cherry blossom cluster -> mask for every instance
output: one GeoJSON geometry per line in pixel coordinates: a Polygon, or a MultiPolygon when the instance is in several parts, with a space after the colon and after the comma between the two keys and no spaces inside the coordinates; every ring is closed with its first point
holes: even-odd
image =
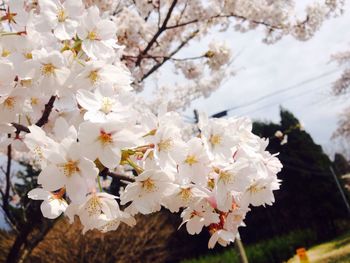
{"type": "MultiPolygon", "coordinates": [[[[253,134],[251,120],[244,118],[210,119],[203,115],[199,118],[198,129],[191,139],[185,139],[185,125],[178,113],[167,111],[166,103],[160,104],[157,115],[140,104],[132,85],[134,80],[128,68],[122,60],[125,48],[118,43],[118,26],[94,4],[87,8],[80,0],[39,0],[37,4],[20,0],[7,2],[0,12],[2,24],[0,35],[0,147],[9,159],[26,160],[39,169],[38,186],[27,194],[31,199],[42,200],[41,211],[45,217],[53,219],[64,213],[72,222],[78,216],[85,232],[94,228],[104,232],[114,230],[122,223],[132,226],[136,224],[135,215],[157,212],[163,207],[173,212],[181,212],[182,223],[190,234],[198,234],[206,226],[212,235],[208,247],[213,248],[217,242],[224,246],[234,241],[238,230],[251,206],[271,205],[274,201],[273,191],[279,189],[279,181],[276,176],[282,167],[277,157],[265,150],[269,142],[253,134]],[[101,182],[102,174],[128,181],[117,196],[107,193],[101,182]]],[[[227,62],[230,52],[224,44],[212,47],[204,56],[211,60],[207,65],[214,70],[227,62]]]]}
{"type": "MultiPolygon", "coordinates": [[[[350,85],[350,51],[344,51],[336,53],[332,56],[332,60],[338,63],[339,67],[343,70],[341,75],[333,84],[332,89],[332,93],[336,96],[343,96],[348,94],[350,85]]],[[[339,118],[338,123],[337,129],[334,134],[335,137],[342,136],[349,139],[350,133],[350,108],[348,107],[343,110],[343,111],[339,118]]]]}
{"type": "Polygon", "coordinates": [[[297,13],[298,6],[296,2],[280,0],[276,1],[266,0],[247,1],[243,0],[228,0],[224,1],[212,0],[208,1],[196,0],[166,0],[162,1],[126,0],[85,0],[84,3],[87,7],[95,5],[116,23],[118,42],[124,45],[124,50],[121,58],[131,70],[134,79],[133,88],[138,92],[145,90],[149,91],[155,91],[153,98],[147,98],[146,103],[151,107],[163,100],[164,93],[174,102],[169,106],[173,109],[180,109],[185,108],[195,99],[202,97],[208,97],[213,91],[217,90],[232,72],[229,68],[232,62],[232,51],[222,49],[222,45],[215,37],[205,50],[198,49],[195,56],[185,56],[186,52],[182,52],[189,44],[209,37],[212,31],[225,32],[229,30],[234,30],[243,33],[252,30],[261,29],[265,31],[264,43],[272,44],[287,35],[291,35],[297,39],[302,41],[310,39],[319,29],[327,18],[341,14],[343,10],[344,0],[321,0],[304,7],[305,12],[301,14],[297,13]],[[181,74],[187,81],[171,85],[166,85],[158,79],[156,72],[165,64],[172,68],[176,74],[181,74]],[[156,86],[144,81],[152,77],[156,86]],[[217,51],[222,53],[213,56],[217,51]]]}
{"type": "Polygon", "coordinates": [[[218,41],[217,35],[211,39],[211,32],[226,32],[230,36],[232,31],[243,32],[254,30],[259,30],[263,32],[263,41],[269,44],[274,43],[289,34],[298,40],[304,41],[310,39],[320,28],[327,18],[339,15],[343,12],[344,0],[320,0],[301,7],[300,1],[270,0],[205,0],[166,0],[158,1],[131,0],[117,1],[103,0],[93,1],[87,1],[90,5],[94,2],[110,14],[117,25],[117,32],[119,43],[126,45],[122,59],[127,63],[135,79],[135,89],[139,91],[144,90],[150,91],[155,90],[153,97],[147,99],[148,105],[158,104],[163,98],[163,94],[167,94],[173,102],[170,108],[177,109],[185,108],[195,99],[208,96],[220,87],[230,73],[229,69],[232,62],[232,52],[223,47],[223,44],[218,41]],[[156,71],[165,64],[186,80],[179,82],[175,85],[159,80],[156,71]],[[201,41],[201,45],[189,55],[185,47],[196,41],[201,41]],[[153,76],[158,85],[150,85],[146,80],[153,76]],[[202,42],[210,42],[208,46],[202,42]],[[304,12],[298,11],[304,8],[304,12]]]}

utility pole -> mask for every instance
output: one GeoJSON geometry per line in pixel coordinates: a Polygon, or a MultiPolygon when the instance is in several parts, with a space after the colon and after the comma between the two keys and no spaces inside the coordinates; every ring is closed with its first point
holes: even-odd
{"type": "Polygon", "coordinates": [[[339,191],[341,195],[347,209],[348,214],[350,215],[350,206],[343,190],[341,186],[334,170],[332,166],[330,166],[330,170],[332,174],[337,185],[339,191]]]}
{"type": "MultiPolygon", "coordinates": [[[[236,252],[236,254],[237,252],[239,257],[240,263],[249,263],[248,260],[244,247],[244,246],[241,240],[239,232],[238,232],[234,243],[236,252]]],[[[195,123],[198,123],[199,121],[199,114],[197,110],[195,109],[194,108],[195,123]]],[[[227,112],[223,113],[225,114],[220,113],[220,115],[212,116],[213,117],[219,118],[223,117],[227,115],[227,112]]]]}

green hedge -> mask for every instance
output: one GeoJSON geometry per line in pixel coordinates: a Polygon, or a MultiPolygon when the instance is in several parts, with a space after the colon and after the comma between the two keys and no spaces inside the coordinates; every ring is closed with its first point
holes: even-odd
{"type": "MultiPolygon", "coordinates": [[[[249,262],[256,263],[279,263],[287,260],[294,255],[297,248],[302,247],[308,247],[312,244],[314,244],[317,240],[315,232],[309,229],[305,230],[301,230],[295,231],[281,237],[277,237],[254,244],[249,245],[245,247],[249,262]]],[[[232,245],[222,253],[214,255],[203,256],[203,257],[197,259],[185,260],[181,263],[224,263],[228,262],[233,263],[239,263],[238,257],[232,245]]]]}

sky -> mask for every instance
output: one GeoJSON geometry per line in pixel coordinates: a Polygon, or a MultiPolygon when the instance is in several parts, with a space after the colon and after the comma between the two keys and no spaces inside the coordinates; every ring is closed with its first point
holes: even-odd
{"type": "MultiPolygon", "coordinates": [[[[327,152],[334,152],[334,144],[331,137],[337,126],[338,116],[348,104],[347,98],[334,98],[331,94],[331,85],[340,75],[342,71],[335,62],[331,62],[330,58],[332,54],[350,49],[350,37],[349,33],[350,17],[350,4],[348,0],[345,15],[327,20],[313,38],[307,42],[299,41],[289,36],[272,45],[262,44],[263,33],[259,31],[252,31],[244,34],[232,31],[212,34],[207,41],[214,39],[218,41],[226,41],[233,50],[233,55],[237,56],[232,66],[237,69],[237,74],[224,83],[221,88],[212,94],[209,98],[195,100],[185,114],[193,117],[193,109],[206,112],[211,115],[226,109],[249,103],[254,100],[271,93],[276,94],[247,107],[241,107],[229,113],[234,116],[248,116],[254,119],[278,122],[280,105],[288,109],[298,118],[317,143],[322,145],[327,152]],[[288,88],[288,92],[278,92],[288,88]]],[[[186,53],[196,52],[195,48],[186,51],[186,53]]]]}

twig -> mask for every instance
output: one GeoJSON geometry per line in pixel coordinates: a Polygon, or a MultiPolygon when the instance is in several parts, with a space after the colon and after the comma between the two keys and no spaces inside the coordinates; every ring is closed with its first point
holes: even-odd
{"type": "Polygon", "coordinates": [[[52,110],[54,102],[55,102],[56,96],[51,96],[47,104],[45,104],[45,108],[41,118],[36,122],[36,125],[40,127],[41,127],[47,123],[48,121],[49,116],[52,110]]]}
{"type": "Polygon", "coordinates": [[[155,65],[142,77],[141,81],[142,81],[152,74],[154,72],[160,67],[167,61],[173,57],[171,56],[173,56],[184,46],[192,39],[198,34],[199,30],[196,30],[175,49],[175,50],[171,52],[169,56],[164,58],[163,61],[155,65]]]}
{"type": "Polygon", "coordinates": [[[10,143],[7,148],[7,162],[6,175],[5,173],[6,179],[5,197],[4,199],[6,200],[3,200],[4,204],[4,206],[6,202],[8,206],[8,201],[10,190],[10,177],[11,173],[12,155],[12,147],[10,143]]]}
{"type": "Polygon", "coordinates": [[[21,124],[15,123],[14,122],[10,124],[12,125],[12,126],[16,128],[16,134],[20,134],[18,133],[23,132],[30,133],[30,132],[29,128],[21,124]]]}
{"type": "MultiPolygon", "coordinates": [[[[169,56],[163,56],[145,55],[144,58],[147,59],[154,59],[152,60],[161,59],[168,59],[176,61],[180,61],[195,60],[200,59],[205,57],[205,55],[198,56],[194,57],[176,58],[169,56]]],[[[123,55],[123,59],[136,59],[137,57],[138,56],[127,55],[123,55]]],[[[156,62],[160,63],[157,61],[156,61],[156,62]]]]}
{"type": "Polygon", "coordinates": [[[7,218],[7,220],[11,225],[14,230],[17,231],[17,227],[15,218],[14,217],[9,208],[10,185],[10,179],[11,171],[12,165],[11,167],[12,161],[12,147],[10,143],[7,148],[7,165],[5,173],[6,183],[5,187],[5,191],[4,193],[1,189],[2,203],[2,208],[7,218]]]}
{"type": "Polygon", "coordinates": [[[228,15],[223,14],[219,14],[208,18],[204,20],[200,20],[196,19],[181,23],[182,24],[176,24],[171,26],[167,26],[166,29],[172,29],[184,26],[195,23],[203,21],[209,21],[214,19],[223,18],[233,18],[240,19],[244,21],[248,21],[255,24],[263,25],[269,28],[270,29],[279,30],[283,29],[282,26],[278,26],[269,24],[266,22],[262,21],[252,20],[246,17],[240,15],[232,14],[226,14],[228,15]]]}
{"type": "Polygon", "coordinates": [[[100,176],[110,176],[119,180],[121,180],[131,182],[135,182],[135,179],[132,178],[123,174],[119,173],[110,172],[108,168],[105,168],[105,169],[101,171],[100,176]]]}
{"type": "Polygon", "coordinates": [[[151,48],[163,31],[166,30],[167,26],[167,24],[175,7],[177,3],[177,0],[174,0],[171,5],[165,18],[162,25],[158,30],[146,47],[139,55],[137,60],[136,62],[136,66],[139,66],[144,56],[151,48]]]}

